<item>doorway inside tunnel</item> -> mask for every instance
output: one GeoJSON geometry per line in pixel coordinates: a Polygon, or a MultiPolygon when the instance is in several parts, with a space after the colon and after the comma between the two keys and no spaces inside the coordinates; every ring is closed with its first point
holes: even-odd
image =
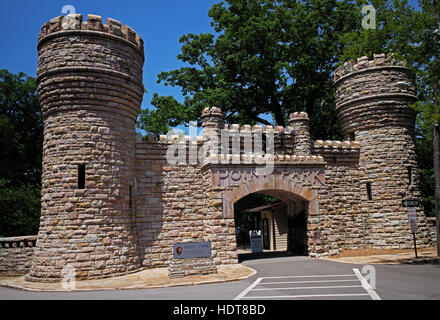
{"type": "Polygon", "coordinates": [[[307,212],[308,202],[304,199],[293,193],[280,190],[265,190],[249,194],[234,203],[234,209],[235,231],[239,261],[250,259],[260,258],[279,257],[293,255],[308,255],[307,238],[307,212]]]}

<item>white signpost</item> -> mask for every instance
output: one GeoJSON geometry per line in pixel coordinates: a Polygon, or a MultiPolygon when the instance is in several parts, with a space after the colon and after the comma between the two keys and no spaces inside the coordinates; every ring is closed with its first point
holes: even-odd
{"type": "Polygon", "coordinates": [[[261,231],[250,231],[250,237],[251,249],[252,253],[259,253],[263,252],[262,239],[261,235],[261,231]]]}
{"type": "Polygon", "coordinates": [[[415,234],[417,230],[417,215],[416,208],[408,207],[408,218],[413,236],[414,245],[415,251],[415,255],[417,259],[418,255],[417,257],[417,251],[415,234]]]}
{"type": "Polygon", "coordinates": [[[416,232],[417,228],[417,218],[416,209],[414,208],[408,208],[408,218],[411,228],[411,232],[414,233],[416,232]]]}

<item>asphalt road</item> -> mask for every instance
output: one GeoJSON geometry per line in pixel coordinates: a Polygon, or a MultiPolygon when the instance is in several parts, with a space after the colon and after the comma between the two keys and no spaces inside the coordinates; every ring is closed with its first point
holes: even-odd
{"type": "Polygon", "coordinates": [[[54,300],[75,299],[88,300],[101,299],[108,300],[230,300],[234,299],[245,300],[270,300],[301,299],[372,300],[379,299],[386,300],[393,299],[440,300],[440,265],[431,264],[417,265],[374,265],[374,269],[360,265],[333,262],[306,257],[280,257],[278,258],[246,260],[242,263],[258,271],[257,275],[245,280],[219,284],[152,289],[67,292],[32,292],[0,287],[0,300],[16,300],[23,299],[54,300]]]}

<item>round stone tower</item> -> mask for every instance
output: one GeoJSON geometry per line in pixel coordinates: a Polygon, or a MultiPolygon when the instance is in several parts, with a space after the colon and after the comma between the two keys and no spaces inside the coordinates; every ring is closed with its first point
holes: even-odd
{"type": "MultiPolygon", "coordinates": [[[[360,144],[359,169],[361,199],[359,209],[360,220],[359,230],[363,235],[362,244],[367,247],[382,248],[408,248],[413,246],[407,215],[407,208],[402,206],[402,199],[419,198],[418,176],[414,138],[414,132],[416,113],[408,106],[417,100],[415,86],[409,70],[404,62],[396,60],[393,54],[374,55],[374,60],[370,60],[366,57],[359,58],[356,62],[348,62],[336,70],[334,77],[336,92],[336,109],[341,128],[346,140],[357,140],[360,144]]],[[[422,207],[416,207],[419,221],[418,238],[420,244],[429,244],[431,240],[422,207]]]]}
{"type": "Polygon", "coordinates": [[[88,22],[83,22],[80,13],[54,18],[42,27],[38,42],[39,59],[37,81],[44,124],[42,191],[42,204],[40,228],[30,272],[26,279],[36,281],[60,281],[66,267],[75,272],[76,279],[88,279],[128,273],[140,268],[134,224],[135,144],[135,124],[143,97],[142,71],[144,62],[143,41],[132,29],[110,18],[102,25],[100,16],[88,15],[88,22]]]}

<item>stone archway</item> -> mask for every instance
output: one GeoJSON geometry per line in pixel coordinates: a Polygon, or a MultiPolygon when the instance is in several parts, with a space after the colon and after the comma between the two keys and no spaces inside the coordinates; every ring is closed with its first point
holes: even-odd
{"type": "MultiPolygon", "coordinates": [[[[231,227],[235,226],[234,211],[234,203],[244,197],[253,193],[265,193],[279,199],[283,197],[302,200],[304,204],[303,208],[306,215],[306,232],[308,252],[314,252],[319,236],[315,231],[316,227],[320,220],[320,214],[319,197],[325,189],[325,163],[301,162],[275,162],[273,170],[270,174],[262,175],[257,174],[258,170],[255,165],[240,164],[209,164],[204,167],[206,179],[210,180],[210,197],[215,215],[219,220],[219,226],[218,231],[222,233],[222,242],[216,244],[216,258],[218,263],[238,261],[235,230],[231,227]]],[[[217,234],[213,237],[217,240],[217,234]]]]}
{"type": "Polygon", "coordinates": [[[268,191],[282,193],[293,194],[307,201],[308,205],[308,215],[319,215],[319,189],[324,186],[325,180],[324,167],[320,166],[300,167],[293,165],[276,166],[270,175],[257,175],[255,167],[240,165],[237,166],[217,167],[211,167],[212,186],[218,189],[222,193],[223,213],[223,218],[233,218],[234,214],[233,206],[236,201],[252,193],[268,191]]]}

